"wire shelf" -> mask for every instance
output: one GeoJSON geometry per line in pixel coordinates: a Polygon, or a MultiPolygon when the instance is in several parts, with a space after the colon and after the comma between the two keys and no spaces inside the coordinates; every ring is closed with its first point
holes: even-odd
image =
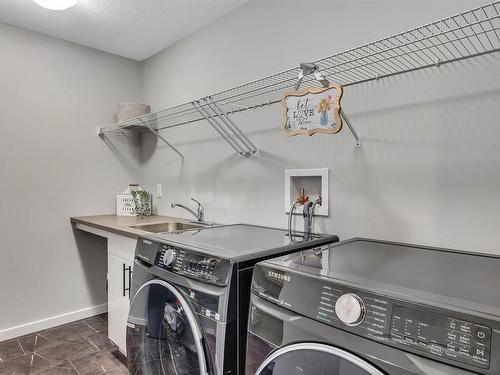
{"type": "MultiPolygon", "coordinates": [[[[328,80],[340,83],[345,86],[349,86],[464,59],[500,51],[500,0],[379,40],[315,61],[320,71],[328,80]]],[[[127,129],[144,129],[147,125],[157,131],[168,128],[184,125],[206,119],[199,110],[210,110],[209,103],[218,105],[226,115],[267,105],[278,103],[284,93],[293,90],[301,70],[297,67],[220,92],[195,101],[172,107],[103,127],[98,130],[99,134],[127,129]]],[[[304,76],[303,84],[309,86],[322,86],[311,76],[304,76]]]]}

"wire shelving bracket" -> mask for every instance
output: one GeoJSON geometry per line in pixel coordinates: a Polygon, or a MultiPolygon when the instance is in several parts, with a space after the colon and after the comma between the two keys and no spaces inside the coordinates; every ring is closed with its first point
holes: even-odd
{"type": "Polygon", "coordinates": [[[222,137],[236,152],[239,157],[248,157],[258,155],[258,149],[223,109],[210,97],[207,97],[191,103],[193,106],[201,115],[222,137]]]}
{"type": "MultiPolygon", "coordinates": [[[[444,64],[500,51],[500,0],[496,1],[372,42],[359,46],[313,62],[318,66],[318,72],[328,80],[340,83],[345,87],[431,67],[438,67],[444,64]]],[[[205,120],[233,147],[239,156],[249,156],[258,155],[258,151],[232,119],[232,114],[279,103],[284,93],[292,91],[297,83],[297,78],[302,70],[299,66],[210,95],[201,99],[168,108],[110,125],[98,128],[98,135],[103,136],[107,133],[128,130],[153,130],[157,134],[162,130],[205,120]]],[[[300,83],[315,87],[323,84],[312,75],[304,75],[300,83]]],[[[343,119],[356,140],[355,145],[360,146],[359,137],[346,115],[342,113],[343,119]]]]}
{"type": "Polygon", "coordinates": [[[154,134],[160,139],[176,153],[180,156],[182,161],[184,160],[184,155],[177,150],[179,149],[176,148],[161,135],[159,134],[158,130],[154,129],[151,125],[141,120],[140,121],[144,127],[154,134]]]}

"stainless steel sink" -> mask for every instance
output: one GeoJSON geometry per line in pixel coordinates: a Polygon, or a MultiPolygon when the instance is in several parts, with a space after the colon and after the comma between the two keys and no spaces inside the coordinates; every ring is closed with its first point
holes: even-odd
{"type": "Polygon", "coordinates": [[[183,230],[199,228],[205,227],[209,224],[201,223],[197,223],[175,222],[166,222],[168,223],[146,224],[130,226],[132,228],[152,233],[168,232],[172,232],[183,231],[183,230]]]}

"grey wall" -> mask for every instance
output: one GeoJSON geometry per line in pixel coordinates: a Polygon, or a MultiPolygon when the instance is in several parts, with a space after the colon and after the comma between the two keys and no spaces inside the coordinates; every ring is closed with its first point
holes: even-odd
{"type": "Polygon", "coordinates": [[[0,24],[0,121],[1,125],[0,148],[0,330],[76,311],[105,303],[106,253],[104,240],[72,233],[69,216],[114,212],[114,193],[124,190],[129,182],[134,181],[137,170],[136,148],[118,137],[114,143],[117,154],[95,135],[95,127],[113,122],[113,107],[120,101],[140,101],[140,67],[138,63],[55,39],[0,24]]]}
{"type": "MultiPolygon", "coordinates": [[[[338,234],[343,238],[363,236],[500,254],[498,249],[500,161],[498,129],[500,87],[498,54],[356,86],[345,90],[343,106],[362,137],[362,149],[354,149],[351,135],[345,130],[336,136],[284,137],[279,130],[280,115],[279,106],[243,114],[237,119],[261,150],[261,157],[247,160],[237,160],[230,149],[205,122],[162,132],[187,156],[182,165],[174,153],[159,143],[154,151],[149,138],[145,140],[141,181],[152,190],[156,183],[164,183],[164,198],[156,202],[161,214],[183,215],[183,211],[169,208],[170,201],[186,201],[193,196],[206,203],[208,219],[223,222],[246,222],[283,227],[287,224],[283,204],[284,185],[283,170],[289,168],[330,167],[330,217],[317,220],[315,229],[338,234]]],[[[476,6],[478,1],[289,1],[262,0],[252,2],[143,63],[143,98],[157,109],[177,104],[312,60],[476,6]]]]}

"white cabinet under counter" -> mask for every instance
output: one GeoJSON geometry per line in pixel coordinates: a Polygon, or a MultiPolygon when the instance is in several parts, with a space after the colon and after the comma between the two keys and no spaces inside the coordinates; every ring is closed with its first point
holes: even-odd
{"type": "MultiPolygon", "coordinates": [[[[133,262],[133,250],[132,257],[124,258],[116,255],[108,250],[107,260],[108,270],[107,274],[108,286],[108,338],[112,341],[119,347],[120,351],[126,354],[126,326],[130,301],[130,293],[131,277],[133,262]]],[[[133,247],[135,250],[135,241],[127,238],[127,241],[133,242],[133,247]]],[[[127,250],[131,247],[127,248],[121,250],[127,250]]]]}
{"type": "Polygon", "coordinates": [[[119,348],[122,353],[126,355],[126,329],[130,300],[130,290],[133,264],[137,238],[148,233],[133,227],[135,226],[179,222],[181,219],[163,216],[153,216],[142,219],[112,215],[102,215],[98,216],[72,217],[71,222],[76,229],[91,233],[107,239],[107,267],[108,323],[108,336],[119,348]]]}

